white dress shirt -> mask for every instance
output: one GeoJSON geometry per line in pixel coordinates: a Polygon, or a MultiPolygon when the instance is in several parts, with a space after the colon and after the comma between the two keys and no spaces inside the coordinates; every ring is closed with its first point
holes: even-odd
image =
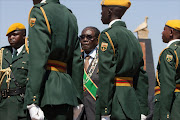
{"type": "MultiPolygon", "coordinates": [[[[17,49],[17,56],[20,54],[24,46],[23,44],[21,47],[17,49]]],[[[12,58],[15,52],[15,48],[13,48],[12,47],[13,51],[12,58]]]]}
{"type": "Polygon", "coordinates": [[[89,61],[89,65],[90,65],[92,61],[95,57],[97,52],[97,46],[95,49],[88,54],[87,54],[84,52],[84,61],[85,63],[85,59],[87,55],[91,56],[90,57],[89,61]]]}

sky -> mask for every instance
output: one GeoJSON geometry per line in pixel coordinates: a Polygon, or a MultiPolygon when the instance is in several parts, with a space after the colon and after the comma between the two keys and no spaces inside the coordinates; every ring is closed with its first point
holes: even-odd
{"type": "MultiPolygon", "coordinates": [[[[169,20],[176,19],[180,19],[180,0],[130,0],[132,4],[125,14],[122,18],[122,21],[125,21],[128,29],[132,31],[134,31],[143,21],[144,23],[145,16],[148,16],[148,21],[149,39],[151,39],[152,48],[154,63],[155,69],[157,64],[159,55],[161,51],[165,48],[167,44],[163,43],[162,40],[162,34],[161,34],[164,28],[165,23],[169,20]]],[[[29,11],[33,6],[33,4],[32,0],[0,0],[0,47],[4,46],[9,45],[7,38],[6,33],[8,29],[11,24],[19,22],[25,25],[28,30],[28,17],[29,11]]],[[[101,0],[60,0],[60,2],[72,10],[76,17],[78,22],[79,32],[80,35],[84,27],[90,26],[94,26],[96,27],[101,31],[107,28],[109,26],[107,25],[103,25],[101,21],[101,0]]],[[[135,34],[134,32],[135,36],[137,36],[136,32],[135,34]]]]}

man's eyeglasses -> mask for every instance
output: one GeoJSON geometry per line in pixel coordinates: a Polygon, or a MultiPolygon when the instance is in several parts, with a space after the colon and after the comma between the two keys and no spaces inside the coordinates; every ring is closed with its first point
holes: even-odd
{"type": "Polygon", "coordinates": [[[79,36],[80,40],[87,38],[88,40],[92,40],[93,36],[89,35],[81,35],[79,36]]]}

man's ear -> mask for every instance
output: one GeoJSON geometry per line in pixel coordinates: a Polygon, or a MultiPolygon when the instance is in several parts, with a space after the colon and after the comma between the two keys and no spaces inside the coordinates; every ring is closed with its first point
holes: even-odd
{"type": "Polygon", "coordinates": [[[171,29],[170,32],[170,37],[173,37],[174,29],[171,29]]]}
{"type": "Polygon", "coordinates": [[[108,11],[108,16],[111,16],[112,13],[112,9],[109,8],[108,11]]]}

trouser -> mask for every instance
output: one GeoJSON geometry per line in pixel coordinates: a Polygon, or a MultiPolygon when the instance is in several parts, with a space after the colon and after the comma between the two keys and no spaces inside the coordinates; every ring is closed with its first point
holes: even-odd
{"type": "Polygon", "coordinates": [[[12,96],[5,98],[1,98],[0,103],[0,120],[27,120],[25,111],[23,109],[24,100],[19,96],[18,95],[16,96],[12,96]]]}
{"type": "Polygon", "coordinates": [[[73,106],[71,106],[66,104],[64,105],[47,105],[41,109],[43,110],[45,116],[45,120],[73,120],[73,106]]]}

